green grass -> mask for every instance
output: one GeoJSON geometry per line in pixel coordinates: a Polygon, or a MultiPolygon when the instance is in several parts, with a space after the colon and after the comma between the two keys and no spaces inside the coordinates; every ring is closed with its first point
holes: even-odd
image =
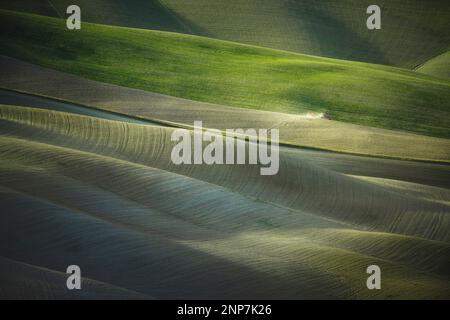
{"type": "Polygon", "coordinates": [[[448,48],[450,44],[448,33],[450,29],[450,7],[447,1],[439,0],[424,1],[418,0],[382,0],[375,2],[382,8],[382,29],[376,32],[366,29],[367,7],[375,3],[369,0],[323,0],[319,1],[311,0],[294,1],[290,0],[252,0],[248,1],[234,0],[161,0],[175,13],[194,23],[208,35],[223,39],[288,50],[308,54],[392,65],[411,68],[448,48]]]}
{"type": "Polygon", "coordinates": [[[75,2],[71,0],[17,0],[0,4],[0,8],[9,10],[20,11],[55,17],[66,17],[66,9],[69,5],[76,4],[82,9],[82,20],[97,23],[124,26],[130,26],[140,28],[146,28],[179,32],[188,32],[186,25],[181,18],[178,17],[169,10],[158,0],[78,0],[75,2]]]}
{"type": "Polygon", "coordinates": [[[440,137],[450,138],[450,119],[449,114],[450,82],[404,70],[390,67],[315,57],[180,34],[99,25],[84,23],[81,31],[71,32],[66,29],[65,20],[0,10],[3,44],[0,53],[92,79],[191,99],[240,107],[291,113],[302,113],[308,110],[328,112],[333,119],[370,126],[403,130],[440,137]]]}
{"type": "Polygon", "coordinates": [[[447,52],[432,59],[428,61],[417,69],[416,71],[426,74],[431,75],[438,77],[445,78],[450,78],[450,51],[447,52]]]}
{"type": "MultiPolygon", "coordinates": [[[[366,8],[374,2],[367,0],[305,0],[299,1],[283,0],[131,0],[79,0],[75,2],[82,8],[84,20],[90,22],[189,33],[308,54],[370,62],[413,68],[447,50],[450,45],[449,33],[450,27],[450,7],[447,0],[380,0],[375,3],[382,8],[382,29],[378,31],[371,31],[366,28],[366,8]]],[[[22,10],[45,15],[64,16],[65,8],[74,1],[68,0],[52,0],[53,8],[48,0],[22,0],[6,2],[0,7],[13,10],[22,10]]]]}

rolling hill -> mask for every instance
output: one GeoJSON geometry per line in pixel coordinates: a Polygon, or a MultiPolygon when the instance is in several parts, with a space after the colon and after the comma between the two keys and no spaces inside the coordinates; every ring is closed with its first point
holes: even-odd
{"type": "MultiPolygon", "coordinates": [[[[427,1],[413,0],[381,0],[376,3],[382,8],[382,29],[378,31],[369,31],[366,27],[366,8],[373,3],[366,0],[319,1],[309,0],[296,1],[288,0],[252,0],[248,1],[234,0],[223,1],[219,0],[100,0],[94,1],[80,0],[76,2],[82,9],[84,19],[89,22],[187,33],[309,54],[351,60],[356,60],[405,67],[411,69],[448,50],[450,46],[449,29],[450,6],[446,0],[431,0],[427,1]]],[[[54,16],[65,16],[65,8],[73,2],[67,0],[20,0],[1,4],[0,8],[23,11],[54,16]]]]}
{"type": "Polygon", "coordinates": [[[1,27],[4,44],[0,49],[0,53],[95,80],[201,101],[246,108],[298,114],[309,111],[326,112],[332,119],[364,125],[412,132],[446,138],[450,137],[450,122],[448,101],[450,97],[450,82],[404,70],[385,66],[322,58],[180,34],[91,24],[85,23],[79,33],[67,32],[64,20],[1,10],[1,27]]]}
{"type": "MultiPolygon", "coordinates": [[[[5,300],[13,299],[30,300],[59,299],[57,300],[80,299],[122,300],[127,299],[151,299],[151,297],[140,294],[121,288],[87,278],[82,279],[82,284],[83,292],[77,292],[69,291],[60,283],[64,283],[67,279],[67,274],[61,270],[57,271],[6,258],[0,256],[0,282],[2,286],[0,290],[0,299],[5,300]]],[[[0,198],[4,200],[5,190],[0,187],[0,198]]]]}
{"type": "MultiPolygon", "coordinates": [[[[82,9],[82,19],[86,21],[94,22],[102,24],[110,24],[114,25],[136,27],[178,32],[189,32],[189,30],[179,17],[174,14],[168,9],[159,0],[134,0],[128,1],[118,0],[101,0],[91,1],[82,0],[76,2],[82,9]]],[[[11,10],[21,11],[55,17],[66,17],[66,8],[70,5],[74,4],[73,1],[59,0],[19,0],[0,4],[0,8],[11,10]]]]}
{"type": "Polygon", "coordinates": [[[438,77],[450,79],[450,51],[447,52],[431,59],[415,70],[418,72],[438,77]]]}
{"type": "MultiPolygon", "coordinates": [[[[232,107],[184,99],[85,79],[81,77],[28,63],[12,58],[0,56],[0,103],[36,107],[60,105],[67,105],[67,101],[83,106],[89,106],[93,114],[100,109],[140,118],[150,121],[161,120],[174,126],[191,126],[197,120],[202,119],[204,127],[215,128],[222,130],[229,128],[279,128],[281,142],[285,144],[357,154],[405,159],[410,159],[445,162],[450,163],[450,140],[403,132],[363,126],[322,118],[319,113],[309,113],[297,115],[232,107]]],[[[66,110],[62,106],[56,110],[66,110]]]]}
{"type": "MultiPolygon", "coordinates": [[[[450,299],[450,150],[449,5],[444,1],[382,0],[382,30],[369,32],[365,27],[367,0],[318,1],[310,0],[116,0],[76,1],[82,8],[83,25],[80,31],[67,31],[64,16],[68,0],[20,0],[0,3],[0,205],[0,299],[450,299]],[[174,130],[181,128],[192,138],[192,124],[197,119],[210,128],[276,128],[280,130],[279,169],[276,175],[263,176],[260,165],[176,164],[172,161],[174,130]],[[67,265],[78,264],[82,271],[82,291],[65,290],[67,265]],[[382,269],[382,290],[367,290],[367,267],[374,264],[382,269]]],[[[248,152],[251,142],[243,141],[248,152]]]]}
{"type": "MultiPolygon", "coordinates": [[[[0,182],[0,196],[4,210],[0,218],[0,270],[7,270],[12,279],[41,270],[54,270],[54,274],[39,276],[52,280],[69,264],[77,261],[86,276],[94,281],[83,295],[123,295],[137,293],[157,298],[342,298],[449,298],[449,218],[448,193],[442,193],[443,198],[428,199],[427,194],[411,184],[402,192],[388,184],[374,183],[324,168],[316,162],[306,161],[302,154],[281,152],[280,175],[268,178],[260,175],[258,166],[175,166],[170,161],[170,134],[173,129],[113,121],[53,111],[14,106],[0,106],[0,182]],[[383,268],[383,290],[367,291],[365,268],[374,262],[383,268]]],[[[27,276],[12,293],[20,295],[27,288],[28,295],[41,290],[35,276],[27,276]]],[[[49,297],[61,295],[57,287],[48,285],[44,290],[49,297]]]]}

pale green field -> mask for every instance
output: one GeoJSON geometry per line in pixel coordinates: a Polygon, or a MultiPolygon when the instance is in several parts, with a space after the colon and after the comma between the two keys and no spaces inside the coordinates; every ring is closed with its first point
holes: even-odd
{"type": "MultiPolygon", "coordinates": [[[[0,86],[24,92],[58,99],[92,107],[147,119],[159,119],[175,125],[192,126],[195,120],[202,120],[204,127],[215,128],[222,130],[230,128],[279,128],[281,142],[293,145],[365,155],[396,158],[446,162],[450,162],[450,140],[390,130],[357,125],[331,120],[316,118],[307,114],[294,115],[285,113],[261,111],[252,109],[235,108],[222,105],[211,104],[190,100],[88,80],[80,77],[27,63],[18,60],[0,56],[0,86]]],[[[5,100],[6,105],[12,103],[5,100]]]]}
{"type": "MultiPolygon", "coordinates": [[[[6,214],[2,214],[0,250],[8,258],[32,265],[58,270],[69,261],[79,261],[89,278],[157,298],[271,298],[449,298],[449,206],[440,202],[401,194],[386,187],[324,169],[293,154],[281,154],[280,175],[268,178],[259,175],[259,168],[254,166],[175,166],[170,163],[170,129],[137,125],[21,107],[1,106],[0,110],[1,198],[6,214]],[[374,292],[365,288],[365,267],[378,263],[383,269],[383,290],[374,292]]],[[[43,288],[36,287],[36,295],[43,288]]]]}
{"type": "Polygon", "coordinates": [[[326,112],[335,120],[370,126],[407,131],[446,138],[450,137],[450,122],[448,102],[450,98],[450,82],[400,69],[376,65],[321,58],[179,34],[87,24],[77,34],[66,31],[64,20],[32,15],[1,11],[1,22],[4,44],[0,49],[1,53],[95,80],[196,100],[244,108],[299,114],[309,111],[326,112]]]}
{"type": "Polygon", "coordinates": [[[449,44],[450,8],[444,1],[379,1],[383,11],[383,30],[370,33],[365,27],[365,1],[215,0],[114,0],[78,1],[83,14],[83,30],[69,33],[62,18],[69,0],[21,0],[0,4],[0,9],[25,11],[42,15],[0,10],[0,197],[0,299],[443,299],[450,299],[450,166],[436,162],[450,162],[450,80],[447,73],[449,44]],[[169,156],[175,143],[169,138],[176,127],[190,128],[195,120],[203,120],[205,128],[280,128],[281,141],[279,174],[261,177],[259,165],[174,165],[169,156]],[[45,96],[59,99],[58,104],[78,103],[97,117],[46,110],[45,96]],[[76,263],[82,267],[83,291],[65,291],[66,266],[76,263]],[[156,119],[157,126],[101,119],[102,109],[144,119],[156,119]],[[382,290],[368,290],[366,268],[374,263],[382,269],[382,290]],[[376,156],[366,157],[319,151],[314,148],[376,156]],[[326,58],[320,56],[379,63],[398,67],[326,58]],[[2,88],[24,91],[24,97],[2,88]],[[35,108],[26,107],[19,102],[29,101],[35,108]],[[422,160],[400,161],[381,157],[422,160]],[[322,112],[333,120],[317,117],[322,112]]]}

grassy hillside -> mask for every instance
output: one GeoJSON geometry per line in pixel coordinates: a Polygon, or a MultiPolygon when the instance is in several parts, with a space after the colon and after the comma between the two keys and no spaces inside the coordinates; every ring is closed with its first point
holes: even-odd
{"type": "Polygon", "coordinates": [[[375,2],[382,8],[382,30],[374,32],[366,29],[366,8],[374,2],[367,0],[327,0],[323,1],[307,0],[296,1],[286,0],[257,0],[247,1],[233,0],[229,1],[213,0],[161,0],[172,10],[189,21],[193,21],[209,35],[218,38],[283,49],[309,54],[407,67],[412,67],[441,52],[450,45],[449,24],[450,7],[446,0],[423,1],[419,0],[383,0],[375,2]]]}
{"type": "Polygon", "coordinates": [[[187,32],[192,31],[184,21],[169,10],[158,0],[94,0],[79,0],[75,2],[70,0],[17,0],[0,4],[0,8],[20,11],[56,17],[67,17],[66,10],[69,5],[75,4],[79,5],[82,10],[82,20],[104,24],[108,24],[141,28],[146,28],[178,32],[187,32]]]}
{"type": "MultiPolygon", "coordinates": [[[[54,100],[43,99],[35,95],[50,97],[128,115],[149,119],[156,119],[179,123],[190,126],[197,120],[201,119],[205,127],[222,129],[233,128],[279,128],[281,141],[291,144],[359,154],[385,156],[405,159],[424,159],[450,162],[450,140],[385,129],[363,126],[320,118],[320,114],[311,112],[299,115],[238,108],[189,100],[121,86],[86,79],[81,77],[28,63],[16,59],[0,56],[0,87],[31,93],[36,95],[19,94],[16,92],[0,90],[0,103],[42,107],[55,104],[54,100]]],[[[417,176],[412,171],[410,176],[417,176]]]]}
{"type": "MultiPolygon", "coordinates": [[[[378,63],[412,68],[447,50],[450,44],[449,29],[450,7],[447,0],[381,0],[376,3],[382,8],[382,31],[369,31],[366,27],[366,8],[373,3],[368,0],[326,0],[322,1],[308,0],[297,1],[287,0],[252,0],[248,1],[234,0],[112,0],[78,0],[77,3],[82,7],[84,19],[91,22],[189,33],[309,54],[378,63]]],[[[0,7],[56,16],[63,16],[68,5],[73,3],[69,0],[20,0],[2,4],[0,7]]]]}
{"type": "MultiPolygon", "coordinates": [[[[35,266],[58,271],[74,261],[82,265],[85,277],[108,284],[104,290],[118,287],[158,298],[375,298],[449,298],[449,206],[432,200],[418,198],[325,169],[294,154],[281,153],[280,174],[269,178],[260,176],[257,166],[175,166],[170,163],[170,129],[104,120],[58,112],[0,105],[0,199],[4,208],[0,217],[0,255],[11,260],[0,259],[0,268],[6,269],[11,280],[28,273],[27,281],[19,284],[18,295],[25,286],[29,291],[42,286],[33,274],[35,266]],[[383,290],[367,290],[365,268],[374,262],[383,269],[383,290]],[[12,259],[30,267],[11,269],[12,259]]],[[[58,296],[53,285],[45,287],[50,296],[58,296]]]]}
{"type": "Polygon", "coordinates": [[[450,51],[447,52],[432,59],[428,61],[418,68],[416,71],[426,74],[449,79],[450,77],[450,51]]]}
{"type": "Polygon", "coordinates": [[[299,114],[309,110],[327,112],[333,119],[376,127],[405,130],[433,136],[450,137],[450,119],[449,114],[450,82],[395,68],[314,57],[179,34],[86,24],[80,32],[67,32],[64,20],[32,15],[1,11],[1,27],[4,44],[0,49],[0,53],[96,80],[197,100],[239,107],[299,114]]]}

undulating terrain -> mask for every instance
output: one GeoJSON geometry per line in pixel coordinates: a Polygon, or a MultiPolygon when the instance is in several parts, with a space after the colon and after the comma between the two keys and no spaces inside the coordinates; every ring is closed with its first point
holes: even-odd
{"type": "Polygon", "coordinates": [[[446,138],[450,137],[450,120],[447,102],[450,97],[450,80],[441,79],[406,70],[376,65],[314,57],[181,34],[98,25],[84,24],[83,29],[76,33],[66,32],[65,20],[0,10],[0,24],[4,44],[0,49],[0,53],[96,80],[201,101],[239,107],[298,114],[310,111],[326,112],[333,119],[346,122],[391,129],[397,129],[446,138]]]}
{"type": "Polygon", "coordinates": [[[0,299],[450,299],[450,150],[449,7],[445,1],[379,1],[383,14],[383,29],[373,32],[365,28],[367,1],[277,1],[162,0],[142,1],[76,1],[82,9],[82,30],[66,30],[66,0],[38,1],[22,0],[0,4],[0,205],[0,299]],[[195,120],[202,120],[205,128],[275,128],[280,130],[280,167],[277,175],[261,176],[259,165],[174,165],[171,159],[173,131],[182,127],[191,135],[195,120]],[[66,289],[66,267],[75,264],[82,268],[82,291],[66,289]],[[368,290],[366,268],[374,264],[382,269],[382,290],[368,290]]]}
{"type": "MultiPolygon", "coordinates": [[[[103,24],[169,31],[197,35],[314,55],[361,61],[405,67],[411,69],[449,50],[450,8],[446,0],[382,0],[375,2],[383,11],[382,29],[378,32],[372,32],[365,27],[367,7],[375,3],[367,0],[323,0],[319,1],[311,0],[171,0],[79,0],[75,2],[83,9],[83,15],[86,21],[103,24]]],[[[69,0],[18,0],[1,4],[0,8],[34,13],[56,17],[64,17],[67,6],[74,3],[69,0]]]]}
{"type": "Polygon", "coordinates": [[[419,72],[443,78],[450,78],[450,51],[448,51],[434,58],[427,61],[416,69],[419,72]]]}
{"type": "Polygon", "coordinates": [[[170,129],[105,120],[52,111],[3,106],[1,111],[1,163],[2,202],[7,211],[15,214],[2,214],[1,251],[8,259],[60,271],[73,260],[83,266],[85,277],[158,298],[232,298],[294,298],[319,297],[342,298],[391,298],[425,297],[446,298],[449,294],[449,191],[438,187],[409,183],[399,186],[367,180],[324,168],[299,152],[282,151],[280,174],[273,177],[260,176],[258,166],[176,166],[170,163],[170,129]],[[383,292],[368,291],[364,282],[365,265],[378,263],[386,270],[383,292]]]}

